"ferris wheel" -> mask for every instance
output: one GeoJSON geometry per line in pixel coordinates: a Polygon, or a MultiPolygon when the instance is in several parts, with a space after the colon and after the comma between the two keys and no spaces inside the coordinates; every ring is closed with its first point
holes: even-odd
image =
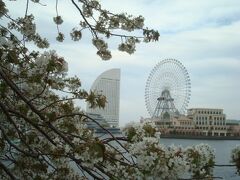
{"type": "Polygon", "coordinates": [[[184,114],[188,105],[190,97],[191,90],[190,89],[191,87],[189,74],[183,64],[177,60],[173,59],[166,59],[161,61],[154,67],[150,73],[149,77],[148,77],[145,89],[145,101],[147,109],[151,117],[160,117],[163,115],[175,115],[184,114]]]}

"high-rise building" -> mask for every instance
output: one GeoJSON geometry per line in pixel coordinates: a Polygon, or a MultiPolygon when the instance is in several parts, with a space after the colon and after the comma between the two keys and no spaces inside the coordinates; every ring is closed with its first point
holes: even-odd
{"type": "Polygon", "coordinates": [[[92,91],[105,95],[107,99],[107,103],[104,109],[102,108],[90,108],[88,103],[86,110],[88,113],[92,113],[99,114],[112,126],[116,127],[119,126],[119,115],[120,95],[120,69],[111,69],[104,72],[100,75],[97,78],[94,82],[91,88],[92,91]]]}

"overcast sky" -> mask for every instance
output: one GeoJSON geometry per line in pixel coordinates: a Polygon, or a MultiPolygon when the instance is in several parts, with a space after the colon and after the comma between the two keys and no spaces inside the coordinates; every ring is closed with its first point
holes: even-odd
{"type": "MultiPolygon", "coordinates": [[[[82,41],[76,43],[68,40],[61,44],[55,42],[56,28],[52,22],[52,18],[55,14],[53,1],[45,7],[45,6],[34,5],[29,8],[29,12],[34,12],[37,16],[38,27],[41,34],[50,40],[52,49],[56,49],[58,54],[64,57],[69,62],[69,75],[76,75],[81,78],[83,87],[89,90],[96,77],[104,71],[113,68],[121,68],[120,115],[120,126],[132,121],[139,121],[140,116],[147,117],[149,116],[146,109],[144,98],[145,83],[152,68],[160,61],[167,58],[173,58],[181,61],[188,71],[190,76],[192,93],[190,99],[189,108],[203,107],[206,108],[222,108],[228,119],[240,119],[240,0],[144,0],[102,0],[101,2],[103,7],[117,13],[126,12],[135,15],[143,15],[145,18],[145,23],[148,27],[159,30],[161,36],[158,42],[138,45],[136,53],[132,55],[120,52],[116,50],[119,39],[114,38],[110,43],[113,58],[109,61],[103,61],[96,55],[96,51],[87,35],[83,37],[82,41]]],[[[69,30],[80,21],[77,11],[71,3],[65,3],[68,1],[59,0],[59,13],[64,19],[62,30],[67,31],[69,30]]],[[[11,2],[11,7],[10,11],[16,15],[23,15],[24,11],[18,4],[18,2],[11,2]]],[[[41,0],[44,5],[48,1],[41,0]]],[[[86,106],[82,103],[83,108],[86,106]]]]}

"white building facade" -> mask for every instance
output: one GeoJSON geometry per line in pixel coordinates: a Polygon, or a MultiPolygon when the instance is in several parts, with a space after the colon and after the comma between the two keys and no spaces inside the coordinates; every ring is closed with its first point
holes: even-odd
{"type": "Polygon", "coordinates": [[[188,110],[188,118],[192,119],[195,123],[196,128],[202,130],[206,135],[225,136],[226,136],[227,132],[226,121],[226,115],[223,113],[223,109],[204,108],[193,108],[188,110]]]}
{"type": "Polygon", "coordinates": [[[170,121],[171,122],[167,123],[159,118],[153,118],[143,119],[140,121],[149,120],[154,121],[157,127],[162,134],[174,134],[178,135],[201,136],[240,136],[240,124],[236,123],[232,124],[226,120],[226,116],[223,111],[223,109],[209,108],[190,108],[192,109],[188,109],[188,111],[187,116],[183,115],[177,117],[173,117],[170,121]]]}
{"type": "Polygon", "coordinates": [[[98,77],[94,82],[91,88],[92,91],[98,93],[105,95],[107,99],[107,103],[104,109],[102,108],[89,108],[89,103],[87,106],[86,110],[88,113],[92,113],[99,114],[108,122],[110,126],[117,127],[119,126],[119,117],[120,97],[120,69],[111,69],[104,72],[100,75],[98,77]]]}

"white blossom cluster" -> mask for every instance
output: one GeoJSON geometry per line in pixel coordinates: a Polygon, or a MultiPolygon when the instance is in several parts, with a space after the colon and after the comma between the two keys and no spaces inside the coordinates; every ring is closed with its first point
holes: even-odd
{"type": "Polygon", "coordinates": [[[135,38],[127,38],[126,42],[125,43],[121,43],[118,48],[120,51],[124,51],[128,53],[129,54],[133,54],[135,52],[136,48],[136,43],[137,43],[141,42],[137,39],[135,38]]]}
{"type": "MultiPolygon", "coordinates": [[[[36,24],[32,21],[34,21],[34,17],[31,13],[31,15],[28,15],[22,18],[18,18],[16,21],[18,22],[14,25],[18,24],[17,25],[18,27],[18,31],[19,29],[21,33],[25,35],[29,38],[31,38],[36,32],[36,24]]],[[[11,29],[11,26],[10,27],[11,29]]]]}
{"type": "Polygon", "coordinates": [[[63,20],[61,16],[57,16],[53,18],[53,21],[58,25],[62,24],[63,22],[63,20]]]}
{"type": "Polygon", "coordinates": [[[109,60],[112,56],[111,57],[111,52],[107,49],[108,47],[107,43],[101,39],[97,38],[98,39],[93,38],[95,39],[92,39],[92,42],[94,46],[98,49],[97,54],[104,60],[109,60]]]}
{"type": "MultiPolygon", "coordinates": [[[[27,75],[33,82],[35,78],[36,80],[42,76],[43,78],[40,79],[34,83],[34,82],[30,83],[24,80],[21,84],[21,89],[26,92],[32,92],[36,93],[42,91],[43,84],[45,84],[47,80],[49,87],[58,89],[59,84],[64,83],[64,81],[63,77],[65,77],[67,73],[68,69],[68,65],[66,61],[62,58],[57,56],[56,52],[54,51],[45,51],[45,52],[37,57],[34,62],[34,63],[30,65],[32,66],[26,65],[28,69],[28,73],[27,75]]],[[[14,72],[19,73],[20,73],[20,69],[22,69],[17,67],[16,71],[14,72]]],[[[47,87],[46,90],[48,89],[47,87]]]]}
{"type": "Polygon", "coordinates": [[[187,161],[188,161],[190,166],[190,170],[189,171],[194,175],[192,176],[201,177],[205,177],[209,175],[212,175],[212,172],[215,158],[214,151],[209,145],[205,144],[198,144],[200,145],[196,145],[188,147],[187,147],[185,151],[187,156],[187,161]]]}
{"type": "Polygon", "coordinates": [[[2,36],[0,36],[0,48],[5,48],[3,47],[10,49],[14,48],[13,47],[13,43],[4,37],[2,36]]]}
{"type": "Polygon", "coordinates": [[[238,145],[232,150],[231,155],[231,162],[235,164],[237,169],[238,174],[240,175],[240,145],[238,145]]]}
{"type": "Polygon", "coordinates": [[[188,164],[186,160],[183,149],[173,146],[167,148],[164,145],[160,144],[160,134],[157,130],[155,124],[152,122],[145,122],[140,124],[136,123],[127,126],[123,131],[128,138],[133,142],[128,144],[127,145],[130,152],[135,158],[136,164],[140,170],[135,172],[136,177],[142,179],[178,179],[184,173],[188,170],[188,164]]]}
{"type": "Polygon", "coordinates": [[[158,178],[159,179],[177,179],[183,175],[188,169],[188,164],[182,149],[174,146],[168,148],[161,144],[160,143],[156,138],[151,137],[147,137],[140,141],[132,144],[130,148],[130,153],[132,153],[136,158],[136,163],[140,170],[138,175],[140,179],[141,178],[154,179],[158,178]]]}
{"type": "Polygon", "coordinates": [[[32,41],[40,48],[45,48],[49,47],[49,44],[46,38],[41,38],[41,37],[36,31],[36,25],[34,22],[34,15],[32,14],[28,15],[25,15],[27,16],[17,18],[15,21],[11,21],[8,23],[8,27],[10,30],[14,29],[21,33],[23,36],[24,34],[24,40],[27,41],[32,41]]]}
{"type": "Polygon", "coordinates": [[[56,53],[56,51],[52,51],[54,50],[50,51],[46,51],[37,58],[35,62],[36,65],[35,70],[38,71],[36,70],[43,71],[38,73],[42,73],[45,72],[47,67],[48,67],[50,63],[55,63],[53,64],[57,67],[54,70],[54,72],[56,72],[64,76],[67,74],[65,74],[68,70],[68,64],[63,58],[59,58],[56,53]]]}
{"type": "Polygon", "coordinates": [[[78,41],[82,38],[82,34],[81,30],[77,30],[76,28],[73,28],[70,34],[71,37],[73,41],[78,41]]]}
{"type": "Polygon", "coordinates": [[[205,144],[201,144],[190,147],[184,148],[173,146],[167,147],[160,143],[161,141],[157,130],[155,126],[152,122],[144,122],[146,123],[139,124],[135,123],[127,126],[123,131],[127,137],[131,142],[126,145],[131,153],[135,158],[137,166],[141,169],[144,169],[144,171],[139,171],[138,176],[142,178],[146,178],[153,179],[157,177],[160,179],[177,179],[182,176],[188,172],[190,172],[192,176],[196,178],[199,177],[204,178],[212,176],[212,170],[214,163],[214,152],[209,145],[205,144]]]}
{"type": "Polygon", "coordinates": [[[240,158],[240,145],[237,145],[232,151],[232,160],[236,160],[240,158]]]}
{"type": "Polygon", "coordinates": [[[63,33],[59,32],[57,37],[56,38],[57,41],[62,42],[63,42],[65,37],[63,33]]]}
{"type": "Polygon", "coordinates": [[[143,123],[133,123],[126,125],[126,126],[123,130],[122,128],[123,133],[129,140],[133,142],[137,142],[143,140],[143,138],[148,137],[154,137],[159,140],[160,140],[160,132],[158,131],[157,130],[155,123],[150,121],[146,121],[143,123]]]}

